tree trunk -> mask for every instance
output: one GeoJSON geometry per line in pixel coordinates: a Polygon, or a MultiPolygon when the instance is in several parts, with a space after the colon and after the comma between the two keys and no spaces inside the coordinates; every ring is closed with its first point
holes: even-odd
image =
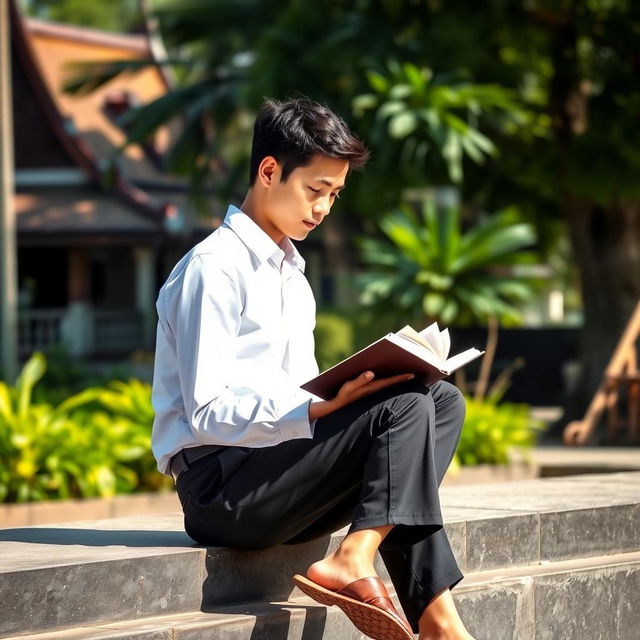
{"type": "Polygon", "coordinates": [[[583,417],[635,306],[640,297],[640,201],[611,200],[605,207],[577,195],[570,186],[571,162],[571,149],[574,138],[583,135],[589,127],[589,82],[581,74],[577,53],[577,12],[578,2],[570,3],[561,17],[548,25],[552,30],[551,50],[554,72],[550,87],[549,106],[556,142],[557,187],[581,279],[584,320],[580,342],[580,368],[576,384],[565,400],[564,415],[551,429],[550,435],[558,436],[569,421],[583,417]]]}
{"type": "Polygon", "coordinates": [[[564,425],[575,419],[581,419],[601,381],[602,377],[640,296],[640,202],[614,202],[605,208],[579,198],[567,198],[565,205],[565,213],[574,253],[581,276],[581,286],[584,314],[584,325],[581,333],[580,348],[580,370],[576,386],[566,399],[563,418],[554,426],[553,433],[559,433],[564,425]]]}

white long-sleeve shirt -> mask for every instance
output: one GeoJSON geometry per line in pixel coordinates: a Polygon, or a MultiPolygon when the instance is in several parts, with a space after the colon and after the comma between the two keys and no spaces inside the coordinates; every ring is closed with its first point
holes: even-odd
{"type": "Polygon", "coordinates": [[[157,301],[158,322],[152,396],[155,413],[152,436],[152,448],[161,472],[169,474],[170,458],[181,449],[207,444],[259,447],[271,446],[290,439],[313,437],[313,425],[308,419],[308,407],[313,396],[298,386],[318,374],[314,352],[315,303],[311,289],[304,275],[304,261],[288,237],[278,246],[248,215],[231,205],[222,225],[192,249],[177,263],[160,291],[157,301]]]}

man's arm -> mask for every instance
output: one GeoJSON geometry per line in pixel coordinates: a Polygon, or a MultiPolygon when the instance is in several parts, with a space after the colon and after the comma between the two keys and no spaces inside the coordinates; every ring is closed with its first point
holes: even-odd
{"type": "Polygon", "coordinates": [[[264,388],[252,388],[244,384],[234,388],[232,372],[237,372],[236,347],[244,295],[240,282],[214,262],[197,255],[185,268],[181,289],[174,292],[168,312],[175,338],[180,384],[187,420],[196,438],[204,444],[217,444],[239,446],[269,446],[289,439],[311,437],[312,431],[309,416],[310,395],[292,384],[283,372],[264,370],[259,377],[265,380],[264,388]]]}
{"type": "Polygon", "coordinates": [[[344,383],[335,397],[327,401],[312,402],[309,408],[309,420],[315,420],[325,416],[365,396],[369,395],[389,386],[410,380],[414,378],[414,374],[400,374],[395,376],[374,380],[374,373],[370,371],[366,371],[354,379],[344,383]]]}

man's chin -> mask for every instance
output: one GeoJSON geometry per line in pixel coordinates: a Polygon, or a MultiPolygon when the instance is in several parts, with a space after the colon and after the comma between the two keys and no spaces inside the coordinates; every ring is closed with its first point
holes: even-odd
{"type": "Polygon", "coordinates": [[[289,236],[290,239],[296,241],[301,241],[305,239],[306,239],[310,232],[310,230],[308,231],[297,232],[290,235],[289,236]]]}

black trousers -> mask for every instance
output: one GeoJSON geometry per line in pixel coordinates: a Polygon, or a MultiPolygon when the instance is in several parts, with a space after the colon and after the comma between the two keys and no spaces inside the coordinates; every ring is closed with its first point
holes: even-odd
{"type": "Polygon", "coordinates": [[[391,524],[395,525],[379,549],[407,618],[416,633],[420,616],[434,596],[458,583],[462,577],[444,530],[437,489],[455,452],[465,414],[464,398],[455,386],[443,380],[427,387],[412,380],[388,388],[355,402],[317,421],[313,439],[298,439],[261,449],[227,448],[194,462],[178,479],[177,488],[184,512],[186,532],[198,543],[249,550],[303,542],[329,534],[350,523],[350,531],[391,524]]]}

